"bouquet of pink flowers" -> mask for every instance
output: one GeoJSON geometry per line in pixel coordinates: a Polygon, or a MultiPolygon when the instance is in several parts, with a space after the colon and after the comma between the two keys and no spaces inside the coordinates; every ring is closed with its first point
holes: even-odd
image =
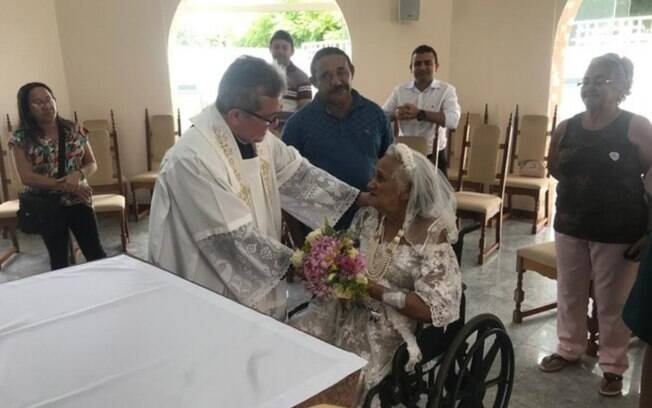
{"type": "Polygon", "coordinates": [[[347,232],[337,232],[327,224],[323,227],[309,233],[301,250],[295,250],[292,257],[293,265],[303,276],[306,289],[320,298],[329,298],[333,296],[343,299],[356,300],[367,295],[367,279],[364,272],[366,268],[366,262],[362,254],[355,248],[353,240],[347,232]]]}

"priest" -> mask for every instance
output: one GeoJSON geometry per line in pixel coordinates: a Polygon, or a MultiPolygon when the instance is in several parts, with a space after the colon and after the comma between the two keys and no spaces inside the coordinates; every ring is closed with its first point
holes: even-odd
{"type": "Polygon", "coordinates": [[[281,208],[308,226],[317,228],[327,219],[333,226],[352,204],[365,205],[366,195],[313,166],[292,147],[287,146],[268,131],[279,123],[280,99],[285,87],[284,77],[277,68],[258,58],[242,56],[228,67],[220,83],[217,100],[191,120],[192,126],[167,153],[162,163],[152,199],[149,223],[149,258],[152,263],[243,304],[282,320],[286,315],[287,289],[283,278],[289,268],[292,250],[280,242],[282,226],[281,208]]]}

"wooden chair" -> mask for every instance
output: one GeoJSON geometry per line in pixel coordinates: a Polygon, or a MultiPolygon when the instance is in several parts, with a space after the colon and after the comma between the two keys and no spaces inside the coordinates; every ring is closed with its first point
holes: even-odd
{"type": "Polygon", "coordinates": [[[11,256],[20,252],[17,231],[17,213],[19,206],[17,198],[18,193],[22,191],[23,187],[15,167],[13,160],[13,156],[9,153],[7,144],[12,130],[9,115],[6,116],[8,134],[0,139],[0,180],[2,187],[2,202],[0,205],[0,229],[11,238],[12,245],[0,255],[0,268],[11,256]]]}
{"type": "Polygon", "coordinates": [[[123,179],[121,169],[117,134],[113,111],[111,111],[111,131],[95,127],[87,128],[89,141],[93,149],[97,164],[98,170],[87,180],[93,189],[93,206],[97,214],[106,214],[115,216],[120,219],[122,250],[126,253],[129,234],[127,219],[125,184],[118,181],[123,179]]]}
{"type": "Polygon", "coordinates": [[[427,141],[425,138],[417,136],[400,136],[395,138],[395,143],[401,143],[405,144],[414,150],[426,156],[429,154],[428,151],[427,141]]]}
{"type": "MultiPolygon", "coordinates": [[[[532,308],[528,310],[522,310],[522,303],[524,299],[525,293],[523,289],[523,279],[526,271],[533,271],[540,275],[553,280],[557,280],[557,270],[555,246],[554,240],[551,242],[541,243],[518,249],[516,265],[517,281],[514,296],[515,308],[513,312],[513,322],[516,324],[522,323],[523,318],[534,315],[557,308],[557,303],[555,302],[532,308]]],[[[587,354],[591,356],[597,356],[599,338],[598,331],[597,308],[591,287],[590,296],[592,305],[590,314],[587,314],[588,340],[587,354]]]]}
{"type": "Polygon", "coordinates": [[[472,132],[467,132],[460,158],[461,162],[458,180],[456,196],[458,208],[457,212],[458,218],[470,218],[480,223],[481,227],[481,233],[479,245],[480,251],[478,263],[483,265],[485,258],[500,247],[502,223],[502,210],[504,199],[504,189],[512,137],[512,115],[510,114],[508,125],[505,134],[502,165],[500,174],[496,174],[499,151],[501,147],[501,129],[498,125],[481,124],[472,132]],[[498,176],[500,186],[496,195],[483,192],[483,188],[478,191],[462,191],[466,184],[465,175],[469,182],[482,186],[490,186],[498,176]],[[496,229],[495,242],[485,249],[486,229],[492,220],[496,220],[496,229]],[[462,167],[468,154],[467,171],[462,167]]]}
{"type": "Polygon", "coordinates": [[[465,116],[465,122],[461,132],[455,132],[448,141],[448,150],[449,166],[447,176],[454,188],[457,185],[460,168],[465,172],[466,163],[462,162],[461,157],[464,141],[470,137],[470,133],[478,127],[479,125],[488,123],[488,108],[486,104],[484,115],[467,112],[465,116]]]}
{"type": "MultiPolygon", "coordinates": [[[[435,131],[435,136],[432,150],[428,149],[428,143],[427,139],[421,136],[407,136],[409,135],[398,136],[400,132],[398,120],[393,120],[393,128],[395,137],[394,139],[395,143],[401,143],[405,144],[414,150],[417,151],[427,157],[430,157],[431,162],[437,167],[438,163],[438,151],[437,149],[440,135],[439,133],[440,127],[436,124],[435,131]]],[[[452,132],[448,132],[449,136],[452,132]]]]}
{"type": "Polygon", "coordinates": [[[536,234],[545,226],[549,224],[552,210],[550,180],[546,164],[548,147],[548,138],[552,133],[556,125],[557,111],[556,106],[552,122],[552,128],[548,131],[548,117],[543,115],[527,115],[519,116],[519,110],[517,104],[514,119],[514,148],[510,163],[510,173],[507,177],[506,184],[507,201],[506,210],[510,215],[514,211],[512,207],[512,199],[513,195],[532,197],[534,203],[532,233],[536,234]],[[541,169],[541,174],[527,175],[514,173],[514,165],[528,162],[534,164],[541,169]],[[544,203],[544,216],[540,217],[540,210],[542,199],[544,203]]]}
{"type": "MultiPolygon", "coordinates": [[[[148,109],[145,109],[145,116],[146,139],[147,161],[147,172],[136,175],[130,179],[131,190],[133,197],[132,205],[134,215],[137,221],[143,215],[147,215],[149,208],[141,212],[136,193],[137,190],[147,190],[152,194],[158,174],[161,161],[167,151],[175,142],[176,135],[180,134],[175,130],[174,115],[153,115],[150,120],[148,109]]],[[[180,116],[177,116],[177,126],[180,132],[181,127],[180,122],[180,116]]]]}

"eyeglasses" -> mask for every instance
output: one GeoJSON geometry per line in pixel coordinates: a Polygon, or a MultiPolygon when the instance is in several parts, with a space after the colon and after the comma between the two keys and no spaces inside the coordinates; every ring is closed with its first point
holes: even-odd
{"type": "Polygon", "coordinates": [[[42,109],[46,106],[53,106],[55,103],[55,99],[51,98],[47,98],[49,99],[41,100],[37,100],[33,102],[31,102],[31,105],[36,108],[42,109]]]}
{"type": "Polygon", "coordinates": [[[610,79],[597,79],[591,80],[587,79],[576,83],[578,87],[588,86],[592,85],[597,87],[599,86],[603,86],[608,85],[614,83],[614,81],[610,79]]]}
{"type": "Polygon", "coordinates": [[[273,128],[277,127],[279,123],[279,119],[276,115],[271,118],[266,118],[256,113],[242,108],[237,108],[244,112],[264,122],[267,128],[273,128]]]}

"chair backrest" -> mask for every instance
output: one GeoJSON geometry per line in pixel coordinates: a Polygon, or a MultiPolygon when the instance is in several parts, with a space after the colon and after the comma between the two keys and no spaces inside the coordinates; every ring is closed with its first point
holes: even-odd
{"type": "Polygon", "coordinates": [[[18,172],[13,153],[8,146],[8,142],[13,134],[13,129],[9,115],[7,113],[6,117],[7,133],[2,135],[0,138],[0,181],[2,185],[3,200],[5,201],[18,198],[18,194],[24,192],[24,186],[18,172]]]}
{"type": "Polygon", "coordinates": [[[500,146],[501,128],[497,125],[485,124],[480,124],[474,131],[470,132],[469,138],[466,176],[464,180],[483,184],[490,185],[496,180],[496,171],[498,164],[498,158],[500,146]]]}
{"type": "Polygon", "coordinates": [[[150,118],[146,109],[146,122],[148,157],[148,170],[158,170],[161,162],[168,149],[174,145],[176,136],[174,119],[173,115],[154,115],[150,118]]]}
{"type": "Polygon", "coordinates": [[[87,136],[93,151],[97,165],[97,170],[93,175],[89,177],[88,181],[91,186],[110,185],[118,182],[114,170],[113,149],[111,141],[111,136],[109,130],[99,129],[89,129],[87,136]]]}
{"type": "Polygon", "coordinates": [[[520,119],[520,125],[518,131],[518,136],[515,148],[515,157],[519,160],[538,160],[543,161],[546,156],[546,151],[548,132],[548,117],[543,115],[523,115],[520,119]]]}
{"type": "Polygon", "coordinates": [[[452,138],[449,138],[448,153],[450,162],[454,162],[458,163],[460,158],[463,147],[463,143],[465,139],[465,132],[471,131],[480,124],[488,124],[488,104],[485,103],[484,114],[467,112],[464,116],[466,118],[463,132],[456,132],[452,138]]]}
{"type": "Polygon", "coordinates": [[[427,139],[423,137],[417,136],[400,136],[395,138],[395,143],[401,143],[405,144],[414,150],[427,156],[428,154],[428,146],[427,139]]]}
{"type": "Polygon", "coordinates": [[[83,121],[83,126],[86,130],[90,131],[95,130],[105,130],[110,132],[111,131],[111,127],[109,121],[104,119],[96,119],[94,120],[87,120],[83,121]]]}
{"type": "Polygon", "coordinates": [[[104,130],[91,130],[87,135],[95,156],[98,169],[89,179],[89,183],[97,193],[110,193],[124,195],[126,194],[124,182],[121,169],[118,143],[116,131],[111,132],[104,130]]]}
{"type": "Polygon", "coordinates": [[[5,136],[4,134],[0,139],[0,177],[2,184],[3,201],[7,201],[13,199],[17,199],[19,193],[24,192],[24,186],[18,173],[17,168],[12,151],[8,147],[8,141],[12,134],[10,133],[5,136]]]}

